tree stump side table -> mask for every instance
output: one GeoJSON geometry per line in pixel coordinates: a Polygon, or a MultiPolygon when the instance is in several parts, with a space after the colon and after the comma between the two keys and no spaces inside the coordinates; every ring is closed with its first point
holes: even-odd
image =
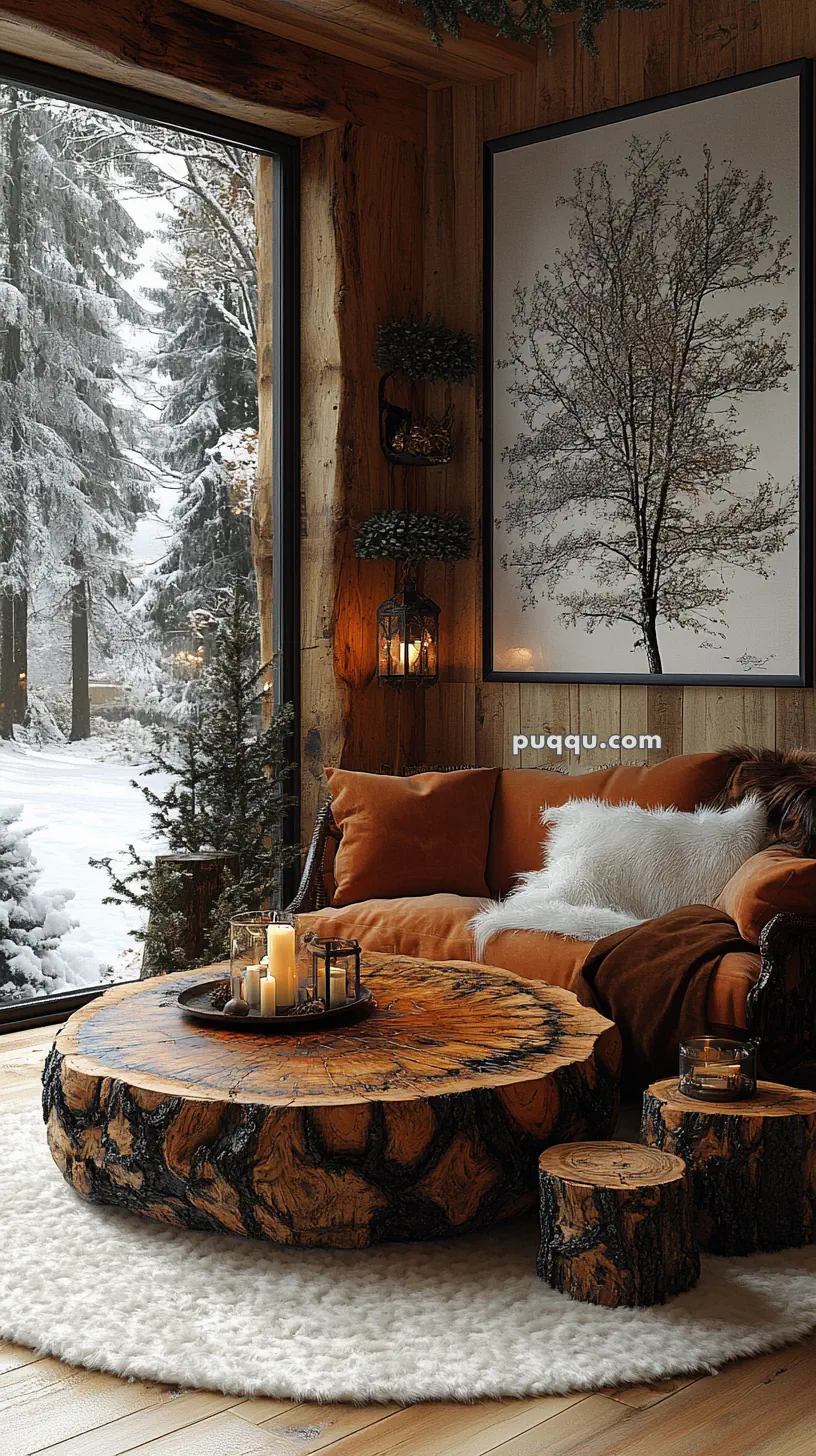
{"type": "Polygon", "coordinates": [[[692,1288],[699,1281],[700,1259],[694,1236],[691,1179],[681,1158],[654,1149],[622,1142],[560,1144],[545,1151],[539,1158],[541,1237],[537,1266],[539,1276],[555,1289],[579,1300],[612,1307],[652,1306],[692,1288]]]}
{"type": "Polygon", "coordinates": [[[729,1103],[692,1100],[678,1090],[678,1079],[667,1079],[651,1085],[644,1094],[641,1138],[646,1145],[682,1156],[693,1177],[696,1237],[703,1248],[717,1255],[735,1256],[801,1246],[816,1237],[816,1093],[759,1081],[755,1098],[729,1103]]]}

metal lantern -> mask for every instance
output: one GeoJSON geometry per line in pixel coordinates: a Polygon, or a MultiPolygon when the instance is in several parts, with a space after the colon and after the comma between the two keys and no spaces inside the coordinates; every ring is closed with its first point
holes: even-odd
{"type": "Polygon", "coordinates": [[[378,681],[396,686],[411,682],[428,686],[436,682],[438,677],[438,633],[440,609],[432,600],[419,594],[413,581],[406,579],[403,590],[380,605],[377,611],[378,656],[378,681]]]}
{"type": "Polygon", "coordinates": [[[326,1012],[344,1004],[355,1003],[360,1000],[360,969],[361,947],[355,939],[323,938],[314,936],[310,939],[309,948],[311,955],[311,974],[306,989],[308,999],[324,1001],[326,1012]]]}

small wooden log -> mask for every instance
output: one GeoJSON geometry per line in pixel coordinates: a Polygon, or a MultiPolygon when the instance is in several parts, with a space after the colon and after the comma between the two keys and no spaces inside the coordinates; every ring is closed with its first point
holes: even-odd
{"type": "Polygon", "coordinates": [[[694,1287],[700,1276],[700,1261],[693,1233],[691,1180],[681,1158],[625,1142],[565,1144],[548,1149],[539,1158],[541,1238],[537,1267],[539,1276],[557,1290],[579,1300],[612,1307],[652,1306],[694,1287]]]}
{"type": "MultiPolygon", "coordinates": [[[[154,864],[154,873],[169,874],[177,873],[184,876],[184,890],[183,894],[185,922],[182,946],[187,961],[192,965],[200,960],[206,949],[210,917],[217,899],[228,883],[228,875],[238,876],[239,856],[233,852],[212,852],[165,854],[157,855],[154,864]]],[[[156,963],[156,957],[151,952],[150,924],[148,923],[141,973],[142,980],[171,968],[156,963]]]]}
{"type": "Polygon", "coordinates": [[[695,1207],[695,1229],[699,1245],[715,1254],[733,1256],[800,1246],[816,1239],[816,1093],[760,1081],[755,1098],[731,1103],[699,1101],[678,1092],[678,1079],[668,1079],[649,1086],[643,1098],[642,1141],[652,1147],[682,1156],[692,1175],[695,1207]]]}

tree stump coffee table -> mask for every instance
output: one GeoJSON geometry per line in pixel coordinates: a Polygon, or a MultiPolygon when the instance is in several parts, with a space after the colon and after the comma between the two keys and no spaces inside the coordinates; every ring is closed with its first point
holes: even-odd
{"type": "Polygon", "coordinates": [[[214,967],[118,986],[73,1015],[58,1034],[44,1072],[44,1111],[52,1156],[79,1195],[174,1224],[306,1246],[360,1247],[382,1241],[428,1239],[487,1226],[531,1208],[536,1201],[538,1155],[552,1143],[608,1136],[617,1114],[620,1038],[616,1026],[563,990],[467,962],[444,963],[365,954],[362,972],[378,1006],[368,1017],[327,1030],[262,1034],[194,1023],[176,1005],[179,991],[213,976],[214,967]]]}

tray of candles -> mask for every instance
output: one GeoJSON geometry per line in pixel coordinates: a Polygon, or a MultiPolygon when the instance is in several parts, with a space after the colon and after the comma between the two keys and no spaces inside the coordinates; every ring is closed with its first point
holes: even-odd
{"type": "Polygon", "coordinates": [[[376,1010],[375,998],[367,987],[361,987],[359,997],[349,998],[328,1008],[321,997],[309,996],[271,1014],[265,1014],[262,1005],[255,1007],[241,997],[233,996],[230,978],[209,979],[185,990],[178,996],[178,1004],[184,1013],[200,1021],[225,1025],[237,1030],[294,1032],[306,1029],[312,1030],[376,1010]]]}

